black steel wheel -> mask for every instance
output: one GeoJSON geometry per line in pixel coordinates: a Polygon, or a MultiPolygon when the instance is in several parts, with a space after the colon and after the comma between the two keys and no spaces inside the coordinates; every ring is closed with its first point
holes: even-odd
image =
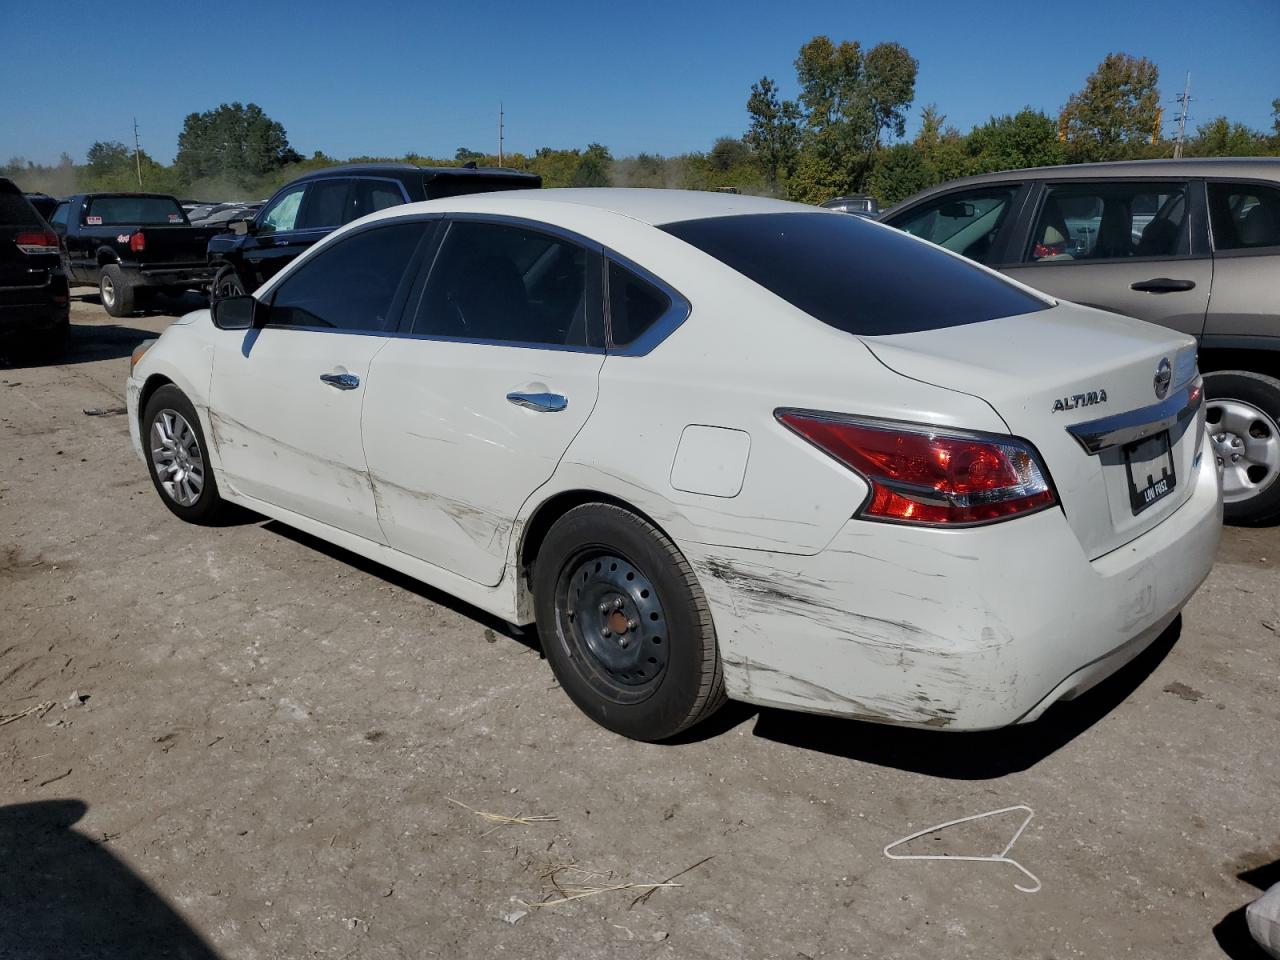
{"type": "Polygon", "coordinates": [[[671,539],[641,517],[614,505],[588,504],[569,511],[552,526],[541,546],[534,567],[534,588],[538,625],[544,651],[562,687],[582,710],[606,728],[637,740],[666,740],[708,716],[725,701],[723,679],[709,607],[690,566],[671,539]]]}

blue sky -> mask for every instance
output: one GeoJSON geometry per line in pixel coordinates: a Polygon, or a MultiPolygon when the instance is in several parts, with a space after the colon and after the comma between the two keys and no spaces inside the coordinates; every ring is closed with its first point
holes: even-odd
{"type": "Polygon", "coordinates": [[[1273,49],[1280,32],[1280,0],[1003,2],[700,2],[416,3],[387,0],[194,4],[180,1],[128,3],[107,14],[99,3],[0,1],[6,37],[0,58],[0,162],[16,155],[52,163],[64,149],[80,160],[94,139],[130,141],[136,113],[144,148],[161,161],[171,161],[184,116],[229,101],[256,102],[284,125],[296,150],[334,155],[452,154],[458,146],[495,150],[497,102],[505,102],[508,150],[606,143],[615,155],[707,149],[717,135],[742,133],[750,83],[767,73],[793,96],[795,51],[812,36],[903,43],[921,63],[909,131],[917,127],[920,106],[933,101],[960,128],[1029,104],[1054,114],[1108,51],[1121,50],[1153,59],[1159,66],[1168,122],[1187,70],[1192,71],[1192,123],[1221,113],[1256,127],[1269,127],[1271,99],[1280,97],[1280,61],[1273,49]]]}

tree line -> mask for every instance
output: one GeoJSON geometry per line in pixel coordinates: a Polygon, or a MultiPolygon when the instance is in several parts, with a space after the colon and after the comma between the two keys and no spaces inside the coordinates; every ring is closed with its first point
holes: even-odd
{"type": "MultiPolygon", "coordinates": [[[[887,206],[933,184],[966,175],[1022,167],[1171,156],[1175,145],[1165,131],[1172,119],[1161,106],[1158,69],[1150,60],[1120,52],[1108,55],[1054,116],[1029,106],[960,132],[935,103],[922,107],[914,137],[906,138],[908,115],[914,103],[918,63],[903,45],[883,42],[865,50],[860,43],[817,36],[801,47],[794,62],[796,99],[783,99],[778,82],[766,75],[751,86],[746,102],[747,130],[740,136],[721,136],[708,151],[669,156],[646,153],[616,159],[605,145],[504,154],[502,165],[541,174],[545,186],[621,186],[735,190],[815,203],[840,195],[870,194],[887,206]]],[[[80,164],[65,152],[57,165],[39,165],[15,156],[0,171],[26,189],[64,195],[78,191],[123,191],[143,189],[197,199],[262,199],[298,175],[344,162],[402,161],[425,166],[497,165],[497,156],[461,146],[453,156],[353,157],[343,162],[318,151],[304,158],[289,143],[285,128],[256,105],[236,102],[185,117],[173,164],[165,165],[116,141],[95,141],[80,164]]],[[[1272,130],[1263,132],[1220,115],[1199,124],[1184,142],[1183,156],[1280,156],[1280,97],[1273,102],[1272,130]]]]}

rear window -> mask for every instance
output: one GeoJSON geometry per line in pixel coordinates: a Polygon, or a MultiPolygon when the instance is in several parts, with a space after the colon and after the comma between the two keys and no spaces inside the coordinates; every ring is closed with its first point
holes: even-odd
{"type": "Polygon", "coordinates": [[[164,225],[168,224],[185,225],[187,221],[182,209],[175,199],[167,197],[122,196],[93,198],[86,214],[86,224],[93,226],[128,225],[164,225]]]}
{"type": "Polygon", "coordinates": [[[1045,302],[963,260],[890,229],[847,215],[814,213],[750,214],[665,224],[661,229],[709,254],[820,321],[851,334],[869,336],[901,334],[961,325],[1045,309],[1045,302]]]}
{"type": "Polygon", "coordinates": [[[34,209],[22,195],[16,191],[0,190],[0,226],[43,227],[44,224],[34,209]]]}

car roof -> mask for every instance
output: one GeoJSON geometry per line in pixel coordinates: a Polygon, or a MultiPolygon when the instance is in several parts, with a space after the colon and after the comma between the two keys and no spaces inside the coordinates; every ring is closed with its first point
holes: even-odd
{"type": "Polygon", "coordinates": [[[432,176],[478,176],[524,178],[533,178],[537,174],[508,168],[488,167],[465,167],[421,166],[405,163],[358,163],[339,165],[305,173],[294,179],[292,183],[313,179],[339,176],[368,175],[391,177],[401,177],[414,174],[432,176]]]}
{"type": "Polygon", "coordinates": [[[1280,158],[1198,158],[1115,161],[1016,169],[977,175],[950,181],[942,185],[947,187],[1005,181],[1011,179],[1056,179],[1061,178],[1084,179],[1155,176],[1160,177],[1173,176],[1250,177],[1267,179],[1280,178],[1280,158]]]}
{"type": "MultiPolygon", "coordinates": [[[[807,213],[828,214],[832,212],[808,205],[745,195],[714,192],[641,188],[553,188],[537,190],[504,191],[500,193],[470,195],[421,203],[424,211],[437,211],[451,207],[477,212],[491,208],[493,212],[539,219],[547,216],[546,204],[570,204],[624,216],[654,226],[706,218],[772,213],[807,213]]],[[[390,208],[404,214],[420,204],[411,204],[405,207],[390,208]]]]}

